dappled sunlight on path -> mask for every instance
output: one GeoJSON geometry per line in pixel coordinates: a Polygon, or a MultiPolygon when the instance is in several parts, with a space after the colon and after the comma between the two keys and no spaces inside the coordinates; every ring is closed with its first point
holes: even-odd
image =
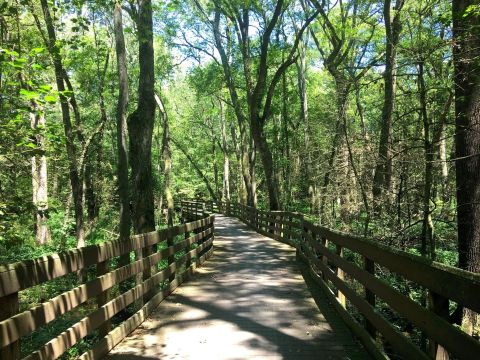
{"type": "Polygon", "coordinates": [[[235,360],[256,358],[279,359],[363,359],[368,357],[359,344],[354,341],[350,333],[325,300],[317,299],[320,312],[307,287],[295,260],[295,249],[258,234],[237,220],[217,215],[216,226],[215,253],[190,281],[178,288],[159,308],[152,316],[112,351],[108,358],[112,360],[186,359],[224,359],[235,360]]]}

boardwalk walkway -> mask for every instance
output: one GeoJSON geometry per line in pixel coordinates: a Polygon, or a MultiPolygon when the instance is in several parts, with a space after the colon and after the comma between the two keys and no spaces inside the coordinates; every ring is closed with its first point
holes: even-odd
{"type": "Polygon", "coordinates": [[[369,359],[358,343],[354,341],[349,331],[323,297],[316,293],[318,308],[303,279],[295,260],[295,250],[250,230],[238,220],[218,215],[216,223],[215,253],[194,278],[180,287],[167,299],[160,306],[154,314],[109,354],[108,360],[192,359],[205,360],[227,359],[231,360],[258,359],[369,359]]]}

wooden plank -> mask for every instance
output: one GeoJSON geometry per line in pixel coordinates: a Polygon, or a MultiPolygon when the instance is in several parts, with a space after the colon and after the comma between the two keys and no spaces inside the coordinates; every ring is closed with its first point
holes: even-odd
{"type": "Polygon", "coordinates": [[[313,231],[327,238],[334,243],[345,247],[364,256],[398,274],[402,275],[407,279],[427,288],[444,297],[450,299],[463,305],[468,308],[480,313],[480,275],[442,264],[411,254],[382,245],[363,238],[337,233],[325,228],[311,224],[306,225],[313,231]]]}
{"type": "MultiPolygon", "coordinates": [[[[375,297],[375,293],[372,291],[366,286],[364,286],[365,296],[366,299],[369,304],[373,307],[375,307],[376,301],[375,297]]],[[[375,263],[371,260],[367,258],[364,258],[364,268],[367,272],[373,276],[375,276],[375,263]]],[[[365,325],[366,329],[373,338],[377,337],[376,336],[376,330],[374,326],[366,318],[365,325]]]]}
{"type": "Polygon", "coordinates": [[[105,337],[95,344],[93,348],[79,357],[79,360],[88,360],[101,359],[114,347],[136,328],[155,310],[162,301],[182,283],[192,275],[195,268],[201,265],[204,261],[210,257],[213,252],[213,246],[209,251],[200,258],[191,266],[190,270],[176,278],[165,290],[157,294],[134,315],[113,330],[105,337]]]}
{"type": "Polygon", "coordinates": [[[161,282],[167,280],[171,273],[176,270],[177,264],[181,262],[181,258],[178,261],[167,268],[157,273],[150,278],[144,281],[125,293],[117,297],[79,321],[55,338],[50,341],[40,349],[24,359],[27,360],[32,360],[36,359],[41,360],[56,359],[79,341],[101,325],[101,324],[110,319],[116,314],[151,290],[161,282]]]}
{"type": "Polygon", "coordinates": [[[408,359],[429,359],[429,357],[419,349],[415,345],[384,318],[364,299],[360,296],[342,280],[338,278],[334,271],[325,265],[311,253],[309,253],[307,248],[306,255],[310,262],[313,262],[325,275],[327,279],[331,281],[336,288],[341,291],[358,310],[371,321],[377,329],[382,333],[386,340],[390,343],[397,353],[408,359]]]}
{"type": "Polygon", "coordinates": [[[78,249],[74,249],[66,252],[5,266],[0,268],[0,296],[22,290],[79,270],[114,257],[143,247],[146,241],[150,242],[154,237],[156,242],[160,240],[156,233],[152,233],[142,237],[135,237],[126,242],[114,241],[98,245],[93,245],[78,249]]]}
{"type": "Polygon", "coordinates": [[[134,236],[128,242],[116,240],[97,245],[93,245],[65,252],[4,266],[0,266],[0,297],[43,283],[90,266],[110,259],[114,257],[152,245],[164,240],[169,236],[175,236],[200,227],[212,224],[214,217],[210,216],[207,218],[155,232],[134,236]]]}
{"type": "MultiPolygon", "coordinates": [[[[344,294],[339,290],[337,290],[337,298],[340,304],[345,308],[346,308],[346,299],[344,294]]],[[[337,266],[336,269],[336,274],[338,278],[339,279],[343,282],[345,278],[343,269],[342,268],[337,266]]],[[[338,245],[336,247],[336,253],[339,257],[343,257],[343,247],[342,247],[338,245]]]]}
{"type": "MultiPolygon", "coordinates": [[[[213,242],[213,237],[211,239],[183,256],[167,268],[159,272],[127,292],[114,299],[78,322],[54,339],[49,342],[41,349],[24,359],[56,359],[81,339],[90,333],[121,310],[153,289],[159,283],[166,280],[185,258],[191,258],[204,249],[211,246],[213,242]]],[[[189,241],[185,241],[181,243],[186,243],[189,241]]]]}
{"type": "Polygon", "coordinates": [[[342,305],[338,303],[336,296],[328,286],[321,276],[318,275],[310,265],[308,258],[303,254],[297,251],[301,271],[304,276],[309,276],[320,288],[323,294],[325,294],[331,304],[335,309],[339,315],[360,341],[373,358],[377,360],[389,360],[386,354],[382,352],[375,342],[368,333],[342,305]]]}
{"type": "MultiPolygon", "coordinates": [[[[352,263],[335,254],[325,247],[315,243],[317,251],[328,257],[331,262],[336,266],[342,268],[359,282],[385,301],[389,306],[411,322],[430,337],[446,348],[446,349],[462,359],[474,359],[480,352],[480,343],[456,327],[452,325],[445,319],[426,309],[408,297],[402,294],[368,272],[352,263]]],[[[310,256],[309,260],[317,265],[321,261],[310,256]]],[[[375,325],[372,321],[372,326],[375,325]]]]}
{"type": "Polygon", "coordinates": [[[141,272],[144,268],[152,266],[181,250],[188,244],[190,245],[213,233],[213,229],[209,228],[203,232],[177,243],[173,246],[162,250],[146,258],[134,262],[110,272],[89,282],[57,296],[42,304],[32,309],[0,322],[0,346],[5,346],[49,323],[59,316],[67,312],[72,310],[86,301],[90,298],[98,295],[117,284],[141,272]]]}
{"type": "MultiPolygon", "coordinates": [[[[97,277],[100,277],[108,273],[109,273],[109,265],[108,261],[103,261],[105,262],[98,263],[97,266],[97,277]]],[[[109,293],[108,290],[106,290],[97,295],[97,307],[100,308],[108,302],[109,293]]],[[[106,322],[102,324],[99,328],[99,334],[100,336],[104,336],[110,331],[111,327],[111,322],[112,321],[108,320],[106,322]]]]}
{"type": "MultiPolygon", "coordinates": [[[[19,302],[18,293],[14,293],[0,298],[0,321],[8,318],[18,313],[19,309],[19,302]]],[[[5,360],[17,360],[20,356],[20,341],[18,340],[10,343],[6,346],[0,345],[0,359],[5,360]]]]}

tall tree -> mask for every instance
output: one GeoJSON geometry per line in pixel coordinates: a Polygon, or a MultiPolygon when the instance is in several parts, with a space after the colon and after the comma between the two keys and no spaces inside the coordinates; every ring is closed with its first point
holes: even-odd
{"type": "Polygon", "coordinates": [[[60,52],[59,43],[57,39],[54,23],[47,0],[41,0],[41,5],[47,30],[47,36],[45,40],[48,49],[53,61],[56,83],[60,99],[63,123],[66,140],[66,145],[69,167],[69,173],[74,205],[75,214],[77,246],[82,248],[85,244],[85,234],[83,208],[83,185],[79,170],[79,160],[74,140],[75,136],[70,114],[69,99],[66,92],[65,81],[66,72],[63,66],[60,52]]]}
{"type": "Polygon", "coordinates": [[[138,0],[138,9],[132,6],[130,13],[137,25],[137,36],[139,47],[139,65],[140,69],[138,89],[138,104],[136,110],[128,117],[128,124],[130,156],[130,163],[132,170],[132,190],[133,216],[132,221],[136,234],[149,232],[155,229],[152,166],[152,139],[156,106],[154,88],[155,81],[154,70],[153,25],[151,0],[138,0]]]}
{"type": "MultiPolygon", "coordinates": [[[[480,271],[480,135],[480,6],[477,0],[453,0],[452,4],[453,16],[453,45],[454,67],[455,97],[455,123],[456,133],[455,137],[456,155],[456,178],[459,268],[478,273],[480,271]]],[[[472,333],[475,320],[475,316],[473,312],[468,311],[464,319],[468,332],[472,333]]]]}
{"type": "Polygon", "coordinates": [[[37,103],[32,101],[32,108],[30,113],[31,123],[31,127],[35,134],[36,153],[31,157],[32,175],[32,184],[33,204],[35,208],[35,221],[36,243],[41,245],[49,242],[51,236],[47,221],[48,219],[48,200],[47,161],[45,153],[45,128],[46,124],[44,110],[39,108],[37,103]]]}
{"type": "Polygon", "coordinates": [[[397,49],[400,38],[402,27],[401,15],[405,0],[396,0],[395,4],[393,8],[395,14],[392,14],[392,0],[385,0],[383,10],[385,26],[385,36],[386,44],[385,61],[384,82],[384,99],[382,111],[381,128],[381,132],[378,153],[378,162],[375,169],[373,184],[374,208],[378,211],[378,201],[383,191],[389,191],[391,186],[392,168],[391,142],[392,130],[392,122],[395,106],[396,88],[397,76],[397,49]]]}
{"type": "MultiPolygon", "coordinates": [[[[120,233],[120,240],[127,241],[130,235],[131,221],[129,202],[128,158],[127,112],[129,99],[128,88],[128,79],[126,53],[123,29],[122,10],[121,5],[118,1],[114,7],[113,16],[118,77],[119,83],[119,90],[116,113],[116,118],[117,122],[116,131],[118,162],[117,168],[118,184],[118,191],[120,203],[120,223],[119,227],[120,233]]],[[[128,262],[128,258],[124,258],[123,263],[128,262]]]]}
{"type": "Polygon", "coordinates": [[[164,189],[164,193],[167,204],[167,223],[168,227],[173,226],[174,210],[174,203],[171,186],[172,161],[172,153],[170,143],[170,134],[169,121],[168,114],[166,110],[163,102],[159,95],[154,95],[162,118],[162,125],[163,131],[161,156],[163,161],[164,189]]]}
{"type": "Polygon", "coordinates": [[[251,13],[253,9],[246,4],[237,7],[221,2],[215,2],[215,10],[213,26],[216,42],[221,58],[231,95],[238,97],[232,89],[235,85],[229,68],[227,55],[223,49],[220,27],[220,23],[223,17],[233,24],[237,38],[243,69],[243,76],[245,81],[247,105],[247,115],[241,115],[248,120],[251,135],[262,162],[268,194],[270,210],[278,210],[280,206],[277,179],[271,150],[269,146],[265,132],[265,125],[270,117],[273,98],[278,83],[287,69],[294,64],[298,56],[297,51],[303,33],[318,14],[318,10],[314,11],[305,21],[295,36],[290,51],[281,63],[273,69],[273,76],[269,78],[269,65],[268,61],[271,54],[271,40],[273,32],[278,25],[288,6],[281,0],[276,2],[271,10],[271,16],[268,20],[265,14],[267,10],[263,8],[263,31],[259,35],[259,49],[258,59],[254,60],[251,29],[251,13]],[[255,71],[254,63],[258,64],[255,71]]]}
{"type": "Polygon", "coordinates": [[[221,147],[223,154],[223,175],[222,198],[223,201],[230,201],[230,167],[228,151],[228,143],[226,126],[225,111],[223,102],[220,98],[219,102],[220,110],[220,122],[222,142],[221,143],[221,147]]]}

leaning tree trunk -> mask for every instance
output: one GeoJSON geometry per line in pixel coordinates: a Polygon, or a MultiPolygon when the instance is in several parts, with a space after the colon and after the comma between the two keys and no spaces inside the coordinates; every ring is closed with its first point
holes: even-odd
{"type": "MultiPolygon", "coordinates": [[[[456,134],[455,138],[456,152],[457,210],[459,267],[476,273],[480,272],[480,135],[480,31],[480,15],[471,9],[479,1],[471,0],[453,0],[453,43],[455,91],[456,134]]],[[[475,321],[474,312],[467,311],[462,322],[468,332],[472,334],[475,321]]]]}
{"type": "Polygon", "coordinates": [[[31,127],[35,134],[36,150],[38,153],[34,154],[31,159],[32,171],[32,185],[33,203],[35,211],[35,223],[36,243],[40,245],[49,242],[51,236],[47,222],[48,218],[48,194],[47,171],[47,162],[45,154],[45,140],[43,132],[46,124],[44,115],[38,109],[37,104],[33,103],[30,115],[31,121],[31,127]]]}

